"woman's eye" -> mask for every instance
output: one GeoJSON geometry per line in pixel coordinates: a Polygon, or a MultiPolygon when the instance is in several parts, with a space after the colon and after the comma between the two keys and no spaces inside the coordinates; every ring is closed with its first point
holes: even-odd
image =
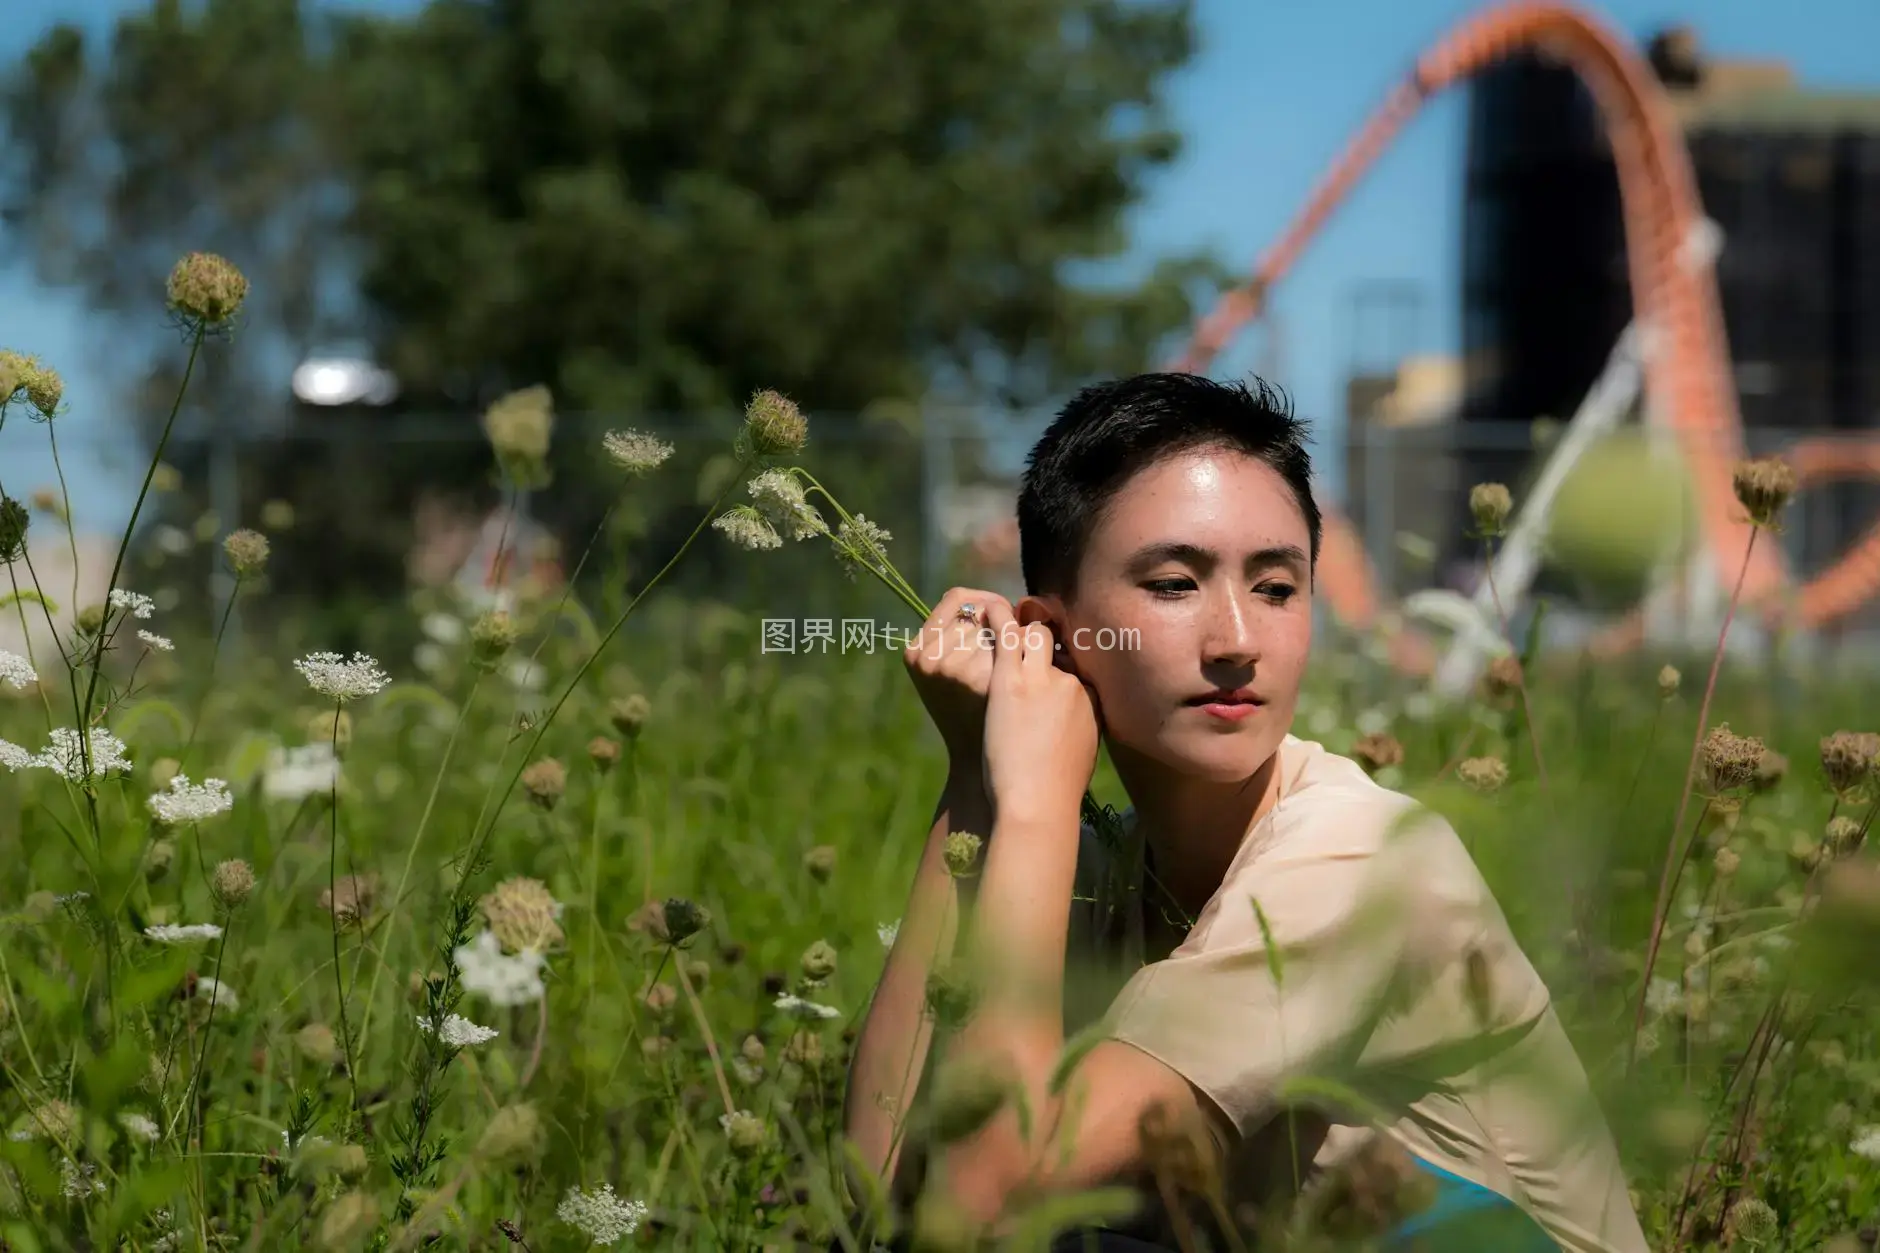
{"type": "Polygon", "coordinates": [[[1162,579],[1152,580],[1144,584],[1145,588],[1158,597],[1172,598],[1194,588],[1194,582],[1190,579],[1182,576],[1162,579]]]}

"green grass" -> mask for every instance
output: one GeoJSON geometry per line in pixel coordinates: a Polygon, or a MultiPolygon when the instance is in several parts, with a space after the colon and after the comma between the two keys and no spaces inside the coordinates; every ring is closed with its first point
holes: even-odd
{"type": "MultiPolygon", "coordinates": [[[[597,654],[628,600],[610,577],[608,606],[524,604],[505,660],[534,656],[545,682],[523,694],[463,640],[381,660],[393,685],[348,705],[339,785],[295,799],[269,796],[270,749],[335,741],[331,710],[289,664],[324,642],[282,632],[240,642],[177,626],[175,653],[149,653],[132,633],[166,624],[107,619],[93,702],[132,764],[84,788],[43,769],[0,773],[0,1056],[9,1139],[0,1142],[0,1233],[12,1249],[385,1248],[434,1232],[448,1248],[578,1249],[590,1243],[556,1213],[570,1189],[607,1187],[650,1210],[635,1239],[686,1250],[820,1244],[848,1235],[838,1139],[846,1045],[885,958],[878,928],[897,919],[945,772],[942,753],[893,651],[766,656],[754,611],[653,593],[597,654]],[[535,880],[561,905],[539,1000],[506,1008],[465,989],[452,954],[486,926],[486,895],[516,879],[535,880]],[[227,780],[233,808],[196,825],[161,827],[146,802],[178,760],[189,777],[227,780]],[[645,923],[671,897],[702,906],[709,921],[676,951],[645,923]],[[323,899],[345,874],[377,883],[361,925],[339,926],[323,899]],[[453,1052],[417,1024],[454,1011],[501,1034],[453,1052]],[[211,890],[217,865],[237,858],[253,868],[254,891],[231,907],[211,890]],[[519,772],[550,757],[567,771],[559,796],[533,796],[519,772]],[[217,923],[218,938],[166,946],[144,932],[159,924],[217,923]],[[839,1009],[836,1020],[795,1022],[774,1006],[784,991],[839,1009]],[[630,734],[614,723],[619,699],[639,693],[651,715],[630,734]],[[834,972],[811,982],[803,958],[819,942],[835,952],[834,972]],[[596,736],[621,750],[606,769],[589,754],[596,736]],[[154,1140],[132,1134],[126,1113],[156,1124],[154,1140]]],[[[1806,912],[1806,854],[1834,816],[1871,817],[1874,783],[1836,800],[1820,778],[1818,741],[1874,707],[1855,685],[1726,669],[1708,721],[1768,740],[1792,765],[1726,815],[1706,805],[1657,963],[1659,979],[1711,970],[1702,997],[1655,1003],[1632,1073],[1626,1065],[1654,899],[1685,777],[1708,657],[1530,665],[1531,728],[1513,695],[1430,711],[1353,640],[1325,636],[1295,730],[1340,752],[1381,726],[1401,740],[1405,759],[1382,776],[1448,816],[1472,851],[1574,1034],[1625,1156],[1654,1248],[1672,1248],[1671,1213],[1694,1215],[1680,1246],[1813,1250],[1857,1231],[1874,1211],[1880,1166],[1854,1148],[1880,1113],[1870,974],[1875,934],[1870,852],[1850,852],[1813,879],[1833,885],[1828,908],[1806,912]],[[1485,754],[1507,763],[1508,784],[1487,796],[1457,782],[1457,760],[1485,754]],[[1722,1217],[1748,1200],[1774,1208],[1774,1235],[1722,1217]],[[1663,699],[1654,676],[1667,659],[1684,667],[1684,690],[1663,699]],[[1740,865],[1720,874],[1714,850],[1727,844],[1740,865]]],[[[36,656],[41,688],[1,692],[0,737],[36,752],[93,688],[86,638],[64,635],[74,668],[36,656]]],[[[875,617],[912,624],[907,598],[880,588],[875,617]]],[[[831,553],[826,584],[802,588],[804,603],[847,594],[831,553]]],[[[15,396],[0,442],[35,436],[15,396]]],[[[1106,766],[1093,786],[1100,801],[1124,802],[1106,766]]],[[[3,612],[31,617],[41,606],[13,596],[3,612]]]]}

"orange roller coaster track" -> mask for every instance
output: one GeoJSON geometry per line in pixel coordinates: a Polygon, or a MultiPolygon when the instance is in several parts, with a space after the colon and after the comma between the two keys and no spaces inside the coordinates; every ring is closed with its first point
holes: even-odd
{"type": "MultiPolygon", "coordinates": [[[[1226,294],[1198,324],[1185,351],[1170,369],[1199,373],[1262,308],[1267,293],[1284,277],[1325,222],[1428,98],[1515,53],[1537,52],[1572,68],[1590,91],[1606,124],[1618,176],[1635,319],[1652,330],[1644,380],[1658,415],[1674,434],[1692,471],[1701,534],[1716,558],[1716,568],[1735,578],[1748,547],[1749,527],[1732,491],[1732,467],[1743,455],[1743,431],[1716,281],[1709,259],[1694,255],[1689,243],[1703,218],[1690,158],[1661,86],[1633,48],[1586,12],[1564,3],[1518,2],[1492,8],[1465,22],[1420,58],[1408,79],[1393,89],[1242,287],[1226,294]]],[[[1743,602],[1802,627],[1825,625],[1848,614],[1880,592],[1880,525],[1840,559],[1797,589],[1778,544],[1755,544],[1743,582],[1743,602]]],[[[1376,624],[1381,605],[1362,546],[1345,516],[1328,508],[1320,582],[1336,616],[1361,629],[1376,624]]],[[[1843,478],[1880,479],[1880,443],[1809,440],[1786,453],[1803,485],[1843,478]]],[[[1604,651],[1621,651],[1642,640],[1642,615],[1636,611],[1601,638],[1604,651]]],[[[1428,656],[1421,647],[1399,656],[1428,656]]]]}

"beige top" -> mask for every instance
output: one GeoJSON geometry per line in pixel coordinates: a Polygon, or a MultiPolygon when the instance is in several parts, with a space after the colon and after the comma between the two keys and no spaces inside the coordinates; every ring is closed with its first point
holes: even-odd
{"type": "MultiPolygon", "coordinates": [[[[1299,1136],[1298,1123],[1276,1139],[1273,1120],[1282,1083],[1302,1075],[1335,1080],[1370,1104],[1390,1137],[1415,1157],[1502,1194],[1532,1216],[1563,1248],[1578,1253],[1647,1253],[1609,1130],[1543,983],[1517,944],[1478,869],[1448,823],[1405,796],[1377,785],[1356,763],[1289,734],[1280,749],[1280,799],[1250,832],[1188,936],[1166,959],[1143,965],[1142,910],[1118,907],[1140,891],[1142,851],[1131,821],[1124,824],[1123,847],[1109,851],[1086,824],[1070,935],[1073,959],[1096,976],[1066,985],[1067,1033],[1101,1016],[1108,991],[1123,983],[1108,1011],[1109,1034],[1161,1060],[1211,1099],[1241,1135],[1229,1168],[1236,1180],[1275,1179],[1271,1165],[1250,1159],[1299,1136]]],[[[1299,1146],[1311,1169],[1330,1165],[1376,1133],[1363,1117],[1316,1102],[1319,1137],[1299,1146]]]]}

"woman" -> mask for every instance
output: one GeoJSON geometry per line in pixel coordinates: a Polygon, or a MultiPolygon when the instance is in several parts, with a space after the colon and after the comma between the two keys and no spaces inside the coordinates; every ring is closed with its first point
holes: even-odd
{"type": "Polygon", "coordinates": [[[867,1163],[905,1189],[939,1168],[938,1187],[969,1223],[996,1233],[1023,1197],[1122,1182],[1146,1186],[1146,1231],[1165,1248],[1198,1220],[1156,1190],[1158,1143],[1143,1127],[1198,1128],[1230,1206],[1256,1211],[1383,1135],[1439,1185],[1440,1203],[1403,1236],[1455,1247],[1428,1223],[1454,1209],[1519,1218],[1527,1247],[1631,1253],[1647,1248],[1608,1134],[1548,997],[1467,854],[1446,823],[1290,729],[1311,643],[1313,574],[1321,535],[1301,426],[1270,390],[1166,373],[1125,379],[1079,393],[1033,448],[1019,502],[1025,595],[1016,606],[980,590],[949,591],[905,660],[949,752],[949,777],[896,941],[853,1054],[846,1130],[867,1163]],[[947,1065],[993,1072],[1024,1091],[981,1128],[925,1160],[895,1129],[933,1052],[947,1065]],[[936,1043],[922,1009],[929,973],[959,961],[976,973],[976,1009],[954,1035],[936,1043]],[[1132,806],[1120,830],[1100,834],[1079,820],[1101,733],[1132,806]],[[1381,1132],[1348,1110],[1282,1111],[1283,1085],[1299,1076],[1333,1077],[1387,1117],[1381,1132]],[[945,837],[958,830],[987,836],[976,878],[956,880],[945,866],[945,837]],[[1103,1033],[1055,1095],[1048,1080],[1070,1034],[1097,1020],[1103,1033]]]}

